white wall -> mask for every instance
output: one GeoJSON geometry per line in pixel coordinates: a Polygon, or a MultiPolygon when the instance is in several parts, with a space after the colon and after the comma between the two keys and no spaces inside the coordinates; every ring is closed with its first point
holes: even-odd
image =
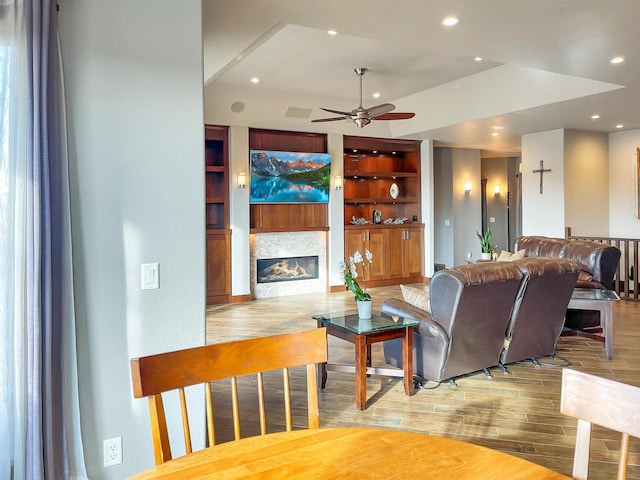
{"type": "Polygon", "coordinates": [[[343,158],[344,153],[343,140],[343,136],[338,134],[328,134],[328,152],[332,155],[331,178],[331,191],[329,197],[329,230],[328,240],[329,244],[328,265],[329,286],[338,286],[344,284],[344,280],[340,274],[338,268],[338,263],[345,259],[344,244],[344,190],[335,190],[333,183],[336,175],[342,175],[344,183],[344,176],[343,169],[344,165],[343,158]]]}
{"type": "MultiPolygon", "coordinates": [[[[131,357],[205,344],[205,273],[203,89],[201,15],[201,0],[170,1],[166,0],[61,0],[59,16],[68,110],[74,268],[76,290],[78,362],[82,434],[88,473],[91,479],[121,479],[154,465],[147,400],[133,399],[129,363],[131,357]],[[123,436],[123,464],[104,469],[103,464],[103,439],[123,436]],[[160,290],[140,291],[141,263],[160,263],[160,290]]],[[[202,437],[202,421],[199,415],[195,424],[195,435],[202,437]]]]}
{"type": "Polygon", "coordinates": [[[609,160],[608,133],[565,130],[564,174],[565,178],[564,190],[565,194],[565,225],[572,228],[572,235],[600,236],[605,237],[609,235],[609,160]]]}
{"type": "Polygon", "coordinates": [[[434,274],[435,252],[434,248],[435,232],[434,226],[435,218],[434,195],[435,182],[434,181],[434,152],[432,140],[424,140],[421,144],[421,203],[422,221],[425,225],[424,238],[424,275],[429,278],[434,274]]]}
{"type": "Polygon", "coordinates": [[[565,233],[564,203],[564,129],[555,130],[522,136],[522,235],[538,235],[563,238],[565,233]],[[531,172],[540,168],[540,160],[544,160],[544,169],[551,169],[551,172],[544,173],[543,180],[543,194],[539,194],[540,174],[531,172]]]}
{"type": "Polygon", "coordinates": [[[232,230],[231,241],[231,261],[232,296],[251,295],[251,270],[249,250],[250,246],[250,208],[249,199],[250,192],[249,185],[243,189],[237,189],[237,173],[245,172],[248,184],[250,177],[249,154],[249,127],[235,126],[230,126],[229,156],[230,164],[229,168],[230,178],[230,226],[232,230]]]}
{"type": "Polygon", "coordinates": [[[453,171],[452,188],[454,243],[454,266],[465,264],[468,256],[468,252],[472,252],[472,259],[476,260],[480,257],[481,247],[475,231],[481,231],[481,159],[480,150],[470,149],[454,149],[452,157],[453,171]],[[470,193],[465,193],[464,188],[466,180],[471,180],[472,188],[470,193]]]}
{"type": "Polygon", "coordinates": [[[434,148],[434,211],[435,262],[444,264],[448,268],[464,264],[470,252],[471,260],[477,260],[480,256],[481,248],[475,232],[481,230],[481,165],[480,150],[443,147],[434,148]],[[465,183],[468,179],[472,185],[471,192],[465,194],[465,183]]]}
{"type": "Polygon", "coordinates": [[[454,244],[453,213],[453,198],[452,194],[453,184],[452,148],[434,148],[433,159],[434,185],[433,189],[434,193],[434,220],[433,224],[434,238],[434,263],[444,264],[446,267],[450,268],[454,266],[453,248],[454,244]]]}
{"type": "Polygon", "coordinates": [[[640,147],[640,129],[609,134],[609,235],[614,237],[635,238],[640,238],[640,222],[638,218],[637,197],[637,169],[636,148],[640,147]]]}

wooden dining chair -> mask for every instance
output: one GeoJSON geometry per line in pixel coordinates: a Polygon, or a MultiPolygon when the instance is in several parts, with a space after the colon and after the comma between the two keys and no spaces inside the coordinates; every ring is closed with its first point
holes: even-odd
{"type": "Polygon", "coordinates": [[[622,433],[617,475],[617,480],[626,479],[630,437],[640,437],[640,388],[611,380],[565,368],[562,375],[561,404],[560,409],[561,413],[578,418],[573,470],[572,477],[578,480],[586,480],[588,476],[590,442],[591,438],[591,425],[595,424],[622,433]]]}
{"type": "Polygon", "coordinates": [[[210,382],[231,378],[232,415],[235,441],[240,439],[240,423],[237,376],[257,374],[259,416],[261,436],[266,434],[266,416],[263,377],[262,372],[283,369],[285,422],[287,431],[292,431],[292,419],[289,377],[289,368],[306,365],[307,387],[308,428],[319,428],[319,412],[317,386],[316,365],[327,361],[327,336],[324,327],[312,330],[223,343],[136,358],[130,360],[134,395],[137,399],[148,396],[155,461],[158,465],[172,458],[162,393],[177,390],[179,394],[185,450],[187,454],[192,452],[191,438],[185,393],[185,387],[205,383],[206,421],[208,446],[215,446],[213,403],[210,382]]]}

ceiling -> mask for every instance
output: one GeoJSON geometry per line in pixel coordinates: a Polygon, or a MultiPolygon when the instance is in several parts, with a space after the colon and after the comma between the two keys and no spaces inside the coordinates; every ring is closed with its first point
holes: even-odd
{"type": "Polygon", "coordinates": [[[259,127],[356,135],[432,139],[436,144],[481,149],[484,155],[519,155],[522,135],[561,128],[603,132],[640,129],[640,43],[634,38],[640,13],[639,0],[535,0],[404,0],[396,2],[385,0],[203,0],[205,110],[206,122],[259,127]],[[416,112],[412,120],[376,121],[360,130],[349,120],[326,123],[311,123],[311,119],[335,116],[322,111],[320,107],[349,111],[358,106],[358,79],[353,70],[356,66],[370,69],[363,78],[363,104],[365,108],[391,101],[399,112],[416,112]],[[446,16],[460,17],[460,24],[449,28],[440,24],[446,16]],[[615,65],[608,61],[615,56],[625,56],[626,62],[615,65]],[[260,83],[252,84],[250,78],[259,77],[260,83]],[[380,98],[372,98],[372,92],[380,92],[380,98]]]}

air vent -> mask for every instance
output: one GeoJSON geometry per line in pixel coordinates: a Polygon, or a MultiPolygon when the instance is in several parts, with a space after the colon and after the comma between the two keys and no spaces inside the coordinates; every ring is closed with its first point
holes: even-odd
{"type": "Polygon", "coordinates": [[[288,107],[285,116],[291,118],[308,119],[310,116],[312,111],[311,109],[295,107],[288,107]]]}

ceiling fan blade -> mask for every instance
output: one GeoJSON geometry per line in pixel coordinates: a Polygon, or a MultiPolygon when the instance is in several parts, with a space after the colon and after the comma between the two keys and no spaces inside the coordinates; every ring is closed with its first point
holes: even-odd
{"type": "Polygon", "coordinates": [[[374,118],[387,113],[395,109],[395,105],[389,103],[385,103],[366,109],[370,117],[374,118]]]}
{"type": "Polygon", "coordinates": [[[396,112],[394,113],[388,113],[374,117],[376,118],[373,119],[378,120],[399,120],[410,119],[414,117],[416,113],[408,112],[396,112]]]}
{"type": "Polygon", "coordinates": [[[349,119],[349,117],[341,116],[343,117],[336,117],[328,118],[316,119],[310,121],[312,122],[324,122],[337,121],[342,120],[349,119]]]}
{"type": "Polygon", "coordinates": [[[346,116],[347,117],[351,116],[351,112],[345,112],[331,109],[325,108],[320,108],[320,109],[328,112],[346,116]]]}

